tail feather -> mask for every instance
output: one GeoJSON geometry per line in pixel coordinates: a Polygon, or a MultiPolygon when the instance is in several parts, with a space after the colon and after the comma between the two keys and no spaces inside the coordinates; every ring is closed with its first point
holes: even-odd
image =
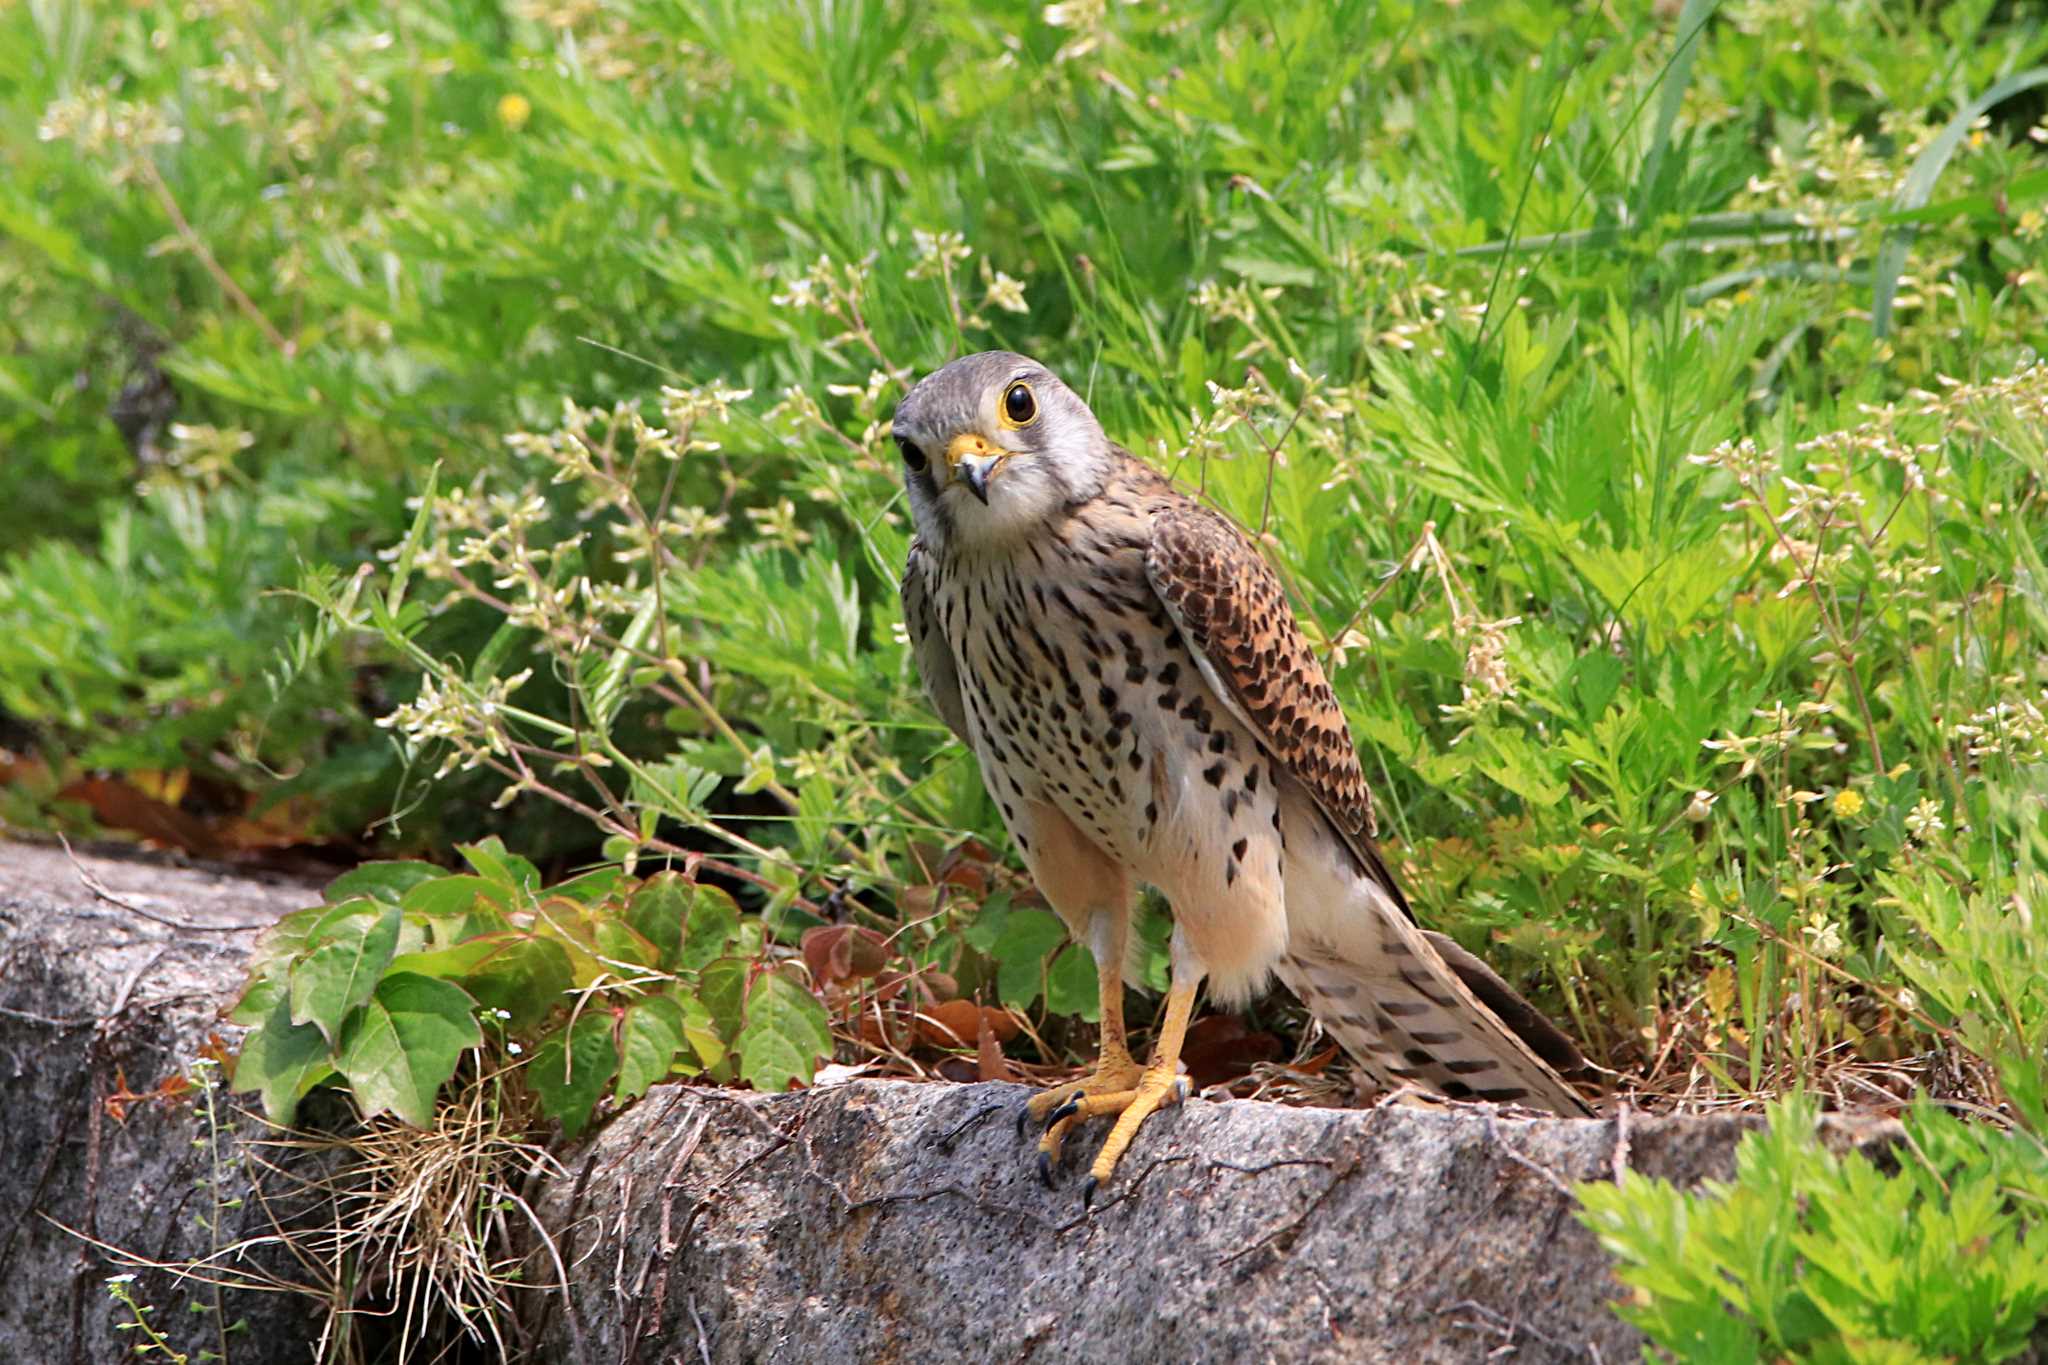
{"type": "Polygon", "coordinates": [[[1541,1060],[1564,1077],[1583,1074],[1589,1069],[1575,1042],[1480,959],[1443,934],[1427,930],[1421,933],[1453,972],[1500,1022],[1505,1025],[1541,1060]]]}
{"type": "Polygon", "coordinates": [[[1380,912],[1373,915],[1379,932],[1350,934],[1344,947],[1297,941],[1277,970],[1282,981],[1298,995],[1327,1029],[1383,1087],[1415,1082],[1454,1098],[1520,1103],[1566,1116],[1587,1116],[1591,1110],[1559,1073],[1580,1070],[1584,1063],[1572,1042],[1482,962],[1444,936],[1422,931],[1404,918],[1380,912]]]}

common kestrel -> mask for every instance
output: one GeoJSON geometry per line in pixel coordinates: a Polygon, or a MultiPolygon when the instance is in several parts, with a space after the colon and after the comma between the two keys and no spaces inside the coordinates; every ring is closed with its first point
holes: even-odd
{"type": "Polygon", "coordinates": [[[1226,1005],[1241,1004],[1277,975],[1382,1088],[1409,1082],[1452,1098],[1516,1102],[1572,1116],[1590,1111],[1558,1073],[1581,1065],[1574,1045],[1485,966],[1445,937],[1419,929],[1396,882],[1374,848],[1371,801],[1344,716],[1272,570],[1243,532],[1109,440],[1083,399],[1040,363],[1009,352],[985,352],[953,361],[912,388],[893,417],[916,531],[900,589],[910,636],[930,703],[978,757],[985,783],[1040,891],[1097,962],[1101,997],[1101,1055],[1091,1076],[1034,1095],[1027,1114],[1046,1122],[1039,1165],[1048,1174],[1066,1130],[1085,1116],[1120,1114],[1091,1168],[1088,1193],[1105,1181],[1148,1114],[1185,1093],[1178,1058],[1200,983],[1226,1005]],[[1173,909],[1171,989],[1152,1064],[1141,1067],[1128,1052],[1121,1007],[1136,882],[1158,887],[1173,909]]]}

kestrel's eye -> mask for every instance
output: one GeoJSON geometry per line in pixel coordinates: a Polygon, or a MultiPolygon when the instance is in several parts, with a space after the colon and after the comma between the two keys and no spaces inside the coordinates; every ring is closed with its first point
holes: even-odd
{"type": "Polygon", "coordinates": [[[1028,384],[1021,381],[1011,384],[1003,399],[1004,415],[1010,426],[1022,427],[1033,421],[1037,415],[1037,407],[1034,395],[1028,384]]]}
{"type": "Polygon", "coordinates": [[[915,443],[906,437],[898,436],[897,441],[906,465],[912,472],[923,472],[927,467],[927,458],[915,443]]]}

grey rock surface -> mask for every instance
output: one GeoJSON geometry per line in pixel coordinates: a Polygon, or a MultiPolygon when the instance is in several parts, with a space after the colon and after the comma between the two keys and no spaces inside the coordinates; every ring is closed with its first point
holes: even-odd
{"type": "MultiPolygon", "coordinates": [[[[978,1360],[1001,1361],[1480,1361],[1500,1352],[1522,1362],[1638,1360],[1640,1339],[1607,1308],[1617,1288],[1597,1243],[1574,1219],[1570,1182],[1610,1176],[1619,1162],[1684,1183],[1731,1175],[1734,1144],[1753,1124],[1740,1118],[1522,1119],[1469,1108],[1298,1109],[1257,1102],[1192,1103],[1150,1121],[1090,1211],[1080,1189],[1101,1125],[1070,1139],[1057,1189],[1044,1189],[1014,1121],[1027,1092],[1016,1086],[858,1082],[797,1095],[767,1096],[672,1088],[655,1092],[575,1153],[540,1205],[557,1243],[530,1266],[537,1283],[567,1267],[570,1293],[538,1300],[546,1358],[605,1362],[978,1360]]],[[[1886,1143],[1889,1123],[1836,1125],[1837,1141],[1886,1143]]]]}
{"type": "MultiPolygon", "coordinates": [[[[163,1264],[193,1260],[211,1251],[214,1237],[198,1220],[211,1217],[216,1184],[227,1200],[248,1193],[236,1141],[194,1146],[206,1131],[203,1113],[189,1103],[131,1102],[117,1119],[107,1103],[122,1087],[139,1095],[186,1071],[218,1024],[257,929],[293,908],[318,901],[317,888],[82,853],[75,863],[61,848],[0,842],[0,1285],[0,1361],[97,1364],[131,1357],[135,1337],[115,1329],[121,1319],[104,1281],[124,1269],[96,1241],[163,1264]],[[97,897],[81,878],[81,868],[130,908],[97,897]],[[225,1161],[218,1183],[208,1176],[217,1149],[225,1161]]],[[[219,1350],[218,1328],[245,1318],[249,1325],[229,1338],[236,1365],[309,1361],[314,1318],[302,1300],[286,1295],[225,1291],[216,1316],[212,1288],[142,1269],[132,1287],[176,1350],[219,1350]]],[[[222,1218],[223,1241],[258,1231],[259,1210],[249,1205],[222,1218]]]]}
{"type": "MultiPolygon", "coordinates": [[[[1055,1190],[1038,1184],[1031,1140],[1015,1130],[1021,1088],[859,1081],[780,1097],[664,1085],[564,1156],[565,1173],[527,1192],[552,1240],[530,1248],[526,1329],[533,1360],[577,1363],[890,1360],[1621,1361],[1639,1358],[1640,1342],[1607,1308],[1616,1288],[1600,1249],[1572,1217],[1571,1181],[1610,1176],[1618,1163],[1685,1183],[1728,1174],[1746,1119],[1528,1120],[1479,1108],[1327,1110],[1195,1101],[1150,1121],[1091,1211],[1079,1191],[1102,1124],[1073,1135],[1055,1190]]],[[[234,991],[256,929],[319,897],[311,886],[0,842],[0,1275],[0,1361],[99,1362],[121,1359],[130,1344],[103,1283],[119,1267],[95,1241],[169,1264],[206,1255],[214,1238],[196,1219],[212,1202],[200,1116],[190,1105],[140,1102],[118,1121],[105,1103],[121,1083],[138,1094],[189,1068],[234,991]],[[122,903],[96,897],[80,868],[122,903]]],[[[320,1319],[303,1298],[229,1291],[224,1318],[250,1322],[230,1343],[236,1365],[310,1361],[320,1319]]],[[[135,1288],[179,1351],[216,1347],[209,1289],[144,1269],[135,1288]]],[[[1835,1125],[1841,1143],[1888,1143],[1896,1130],[1874,1123],[1835,1125]]],[[[264,1231],[253,1203],[227,1217],[223,1240],[264,1231]]],[[[224,1167],[223,1196],[247,1190],[239,1147],[224,1167]]]]}

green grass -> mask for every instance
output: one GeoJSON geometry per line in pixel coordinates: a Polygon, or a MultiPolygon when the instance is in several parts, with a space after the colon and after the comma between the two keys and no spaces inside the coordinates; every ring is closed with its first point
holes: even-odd
{"type": "Polygon", "coordinates": [[[529,4],[0,8],[0,449],[0,713],[52,766],[44,786],[0,796],[17,822],[76,819],[48,790],[89,768],[184,771],[261,799],[306,797],[317,828],[429,852],[490,827],[541,862],[690,850],[720,859],[788,943],[842,890],[905,959],[1023,1010],[1057,1060],[1088,1000],[1085,976],[1001,867],[941,854],[967,832],[1005,847],[971,764],[923,708],[897,627],[893,580],[908,535],[885,420],[905,380],[963,350],[1002,344],[1049,361],[1087,395],[1111,432],[1265,534],[1362,742],[1395,861],[1421,911],[1532,989],[1644,1100],[1753,1101],[1807,1083],[1851,1105],[1930,1082],[2041,1129],[2043,792],[2048,792],[2043,341],[2048,315],[2048,27],[2013,4],[1379,4],[529,4]]]}

